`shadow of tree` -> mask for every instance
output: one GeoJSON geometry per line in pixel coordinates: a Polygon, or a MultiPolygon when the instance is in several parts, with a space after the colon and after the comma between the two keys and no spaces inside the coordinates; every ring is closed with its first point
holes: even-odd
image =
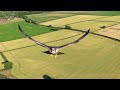
{"type": "Polygon", "coordinates": [[[43,75],[43,79],[54,79],[48,75],[43,75]]]}

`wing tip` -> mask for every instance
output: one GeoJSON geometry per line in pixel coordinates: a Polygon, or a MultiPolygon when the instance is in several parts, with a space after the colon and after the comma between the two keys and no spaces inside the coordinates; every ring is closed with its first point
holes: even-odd
{"type": "Polygon", "coordinates": [[[18,26],[19,27],[20,27],[19,23],[18,26]]]}
{"type": "Polygon", "coordinates": [[[18,23],[18,27],[21,31],[21,28],[19,24],[18,23]]]}
{"type": "Polygon", "coordinates": [[[90,32],[90,30],[89,28],[87,32],[90,32]]]}

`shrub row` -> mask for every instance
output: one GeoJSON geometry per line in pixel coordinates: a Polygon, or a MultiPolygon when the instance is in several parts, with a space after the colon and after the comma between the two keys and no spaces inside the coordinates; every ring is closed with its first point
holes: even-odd
{"type": "Polygon", "coordinates": [[[26,16],[21,17],[28,23],[32,23],[38,25],[38,23],[34,20],[31,19],[26,16]]]}

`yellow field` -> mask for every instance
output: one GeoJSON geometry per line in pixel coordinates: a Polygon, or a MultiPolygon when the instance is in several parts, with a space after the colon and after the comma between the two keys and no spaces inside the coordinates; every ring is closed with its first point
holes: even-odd
{"type": "Polygon", "coordinates": [[[44,17],[47,16],[45,17],[52,16],[66,16],[71,14],[65,14],[59,13],[61,14],[57,13],[41,13],[43,14],[38,14],[26,15],[31,18],[35,18],[40,17],[38,18],[43,17],[44,17]]]}
{"type": "MultiPolygon", "coordinates": [[[[54,45],[52,43],[54,43],[53,41],[65,38],[71,36],[73,36],[77,34],[81,34],[81,32],[76,32],[63,29],[63,30],[52,32],[45,34],[39,35],[41,36],[37,35],[39,36],[34,36],[33,38],[39,41],[39,40],[44,43],[47,43],[49,45],[54,45]],[[49,39],[48,37],[49,35],[49,39]],[[50,41],[51,43],[49,43],[50,41]],[[66,35],[63,35],[64,34],[66,35]]],[[[23,38],[25,39],[20,39],[4,42],[0,43],[0,47],[1,51],[6,51],[6,50],[3,46],[3,44],[6,48],[7,46],[7,50],[10,50],[23,47],[23,48],[29,46],[36,45],[36,44],[32,42],[32,41],[27,38],[23,38]]],[[[62,44],[64,44],[70,41],[65,40],[66,42],[62,44]]],[[[54,44],[56,45],[60,45],[56,43],[54,44]]]]}
{"type": "Polygon", "coordinates": [[[0,69],[4,69],[4,65],[1,63],[5,61],[3,59],[0,54],[0,69]]]}
{"type": "Polygon", "coordinates": [[[21,21],[25,21],[21,18],[15,18],[11,20],[8,20],[2,23],[1,21],[0,25],[3,24],[9,23],[12,22],[21,21]]]}
{"type": "Polygon", "coordinates": [[[100,30],[95,33],[97,33],[108,36],[118,39],[120,39],[120,24],[116,25],[105,29],[100,30]]]}
{"type": "Polygon", "coordinates": [[[113,25],[118,24],[114,22],[104,22],[90,21],[86,21],[84,22],[83,22],[78,23],[74,24],[69,25],[74,29],[82,30],[87,31],[85,30],[91,29],[91,31],[94,31],[102,28],[99,27],[106,26],[107,27],[113,25]]]}
{"type": "MultiPolygon", "coordinates": [[[[34,56],[33,59],[32,58],[31,59],[30,58],[28,59],[27,57],[26,59],[23,59],[23,61],[21,60],[22,59],[22,57],[19,57],[19,55],[24,55],[27,56],[27,54],[29,52],[29,55],[30,53],[32,54],[32,53],[36,53],[34,51],[36,51],[37,49],[40,49],[38,50],[38,55],[42,58],[47,57],[47,59],[50,59],[51,58],[53,60],[55,59],[50,56],[50,55],[46,55],[46,54],[42,53],[42,51],[45,51],[45,49],[39,46],[32,46],[32,45],[36,45],[31,41],[29,39],[18,39],[18,40],[13,40],[13,41],[4,42],[2,44],[0,44],[1,47],[3,47],[3,46],[6,47],[7,49],[5,49],[3,51],[10,50],[10,51],[7,52],[4,52],[4,54],[7,58],[9,58],[9,61],[13,62],[14,65],[14,68],[12,69],[12,72],[13,72],[12,74],[19,77],[19,78],[30,78],[25,76],[25,77],[23,73],[27,73],[28,74],[28,76],[31,76],[31,74],[29,75],[29,73],[30,71],[28,71],[33,69],[33,67],[35,68],[35,67],[38,68],[40,66],[36,65],[36,61],[34,61],[34,56]],[[28,48],[33,48],[34,49],[32,53],[30,52],[32,50],[28,48]],[[33,64],[33,67],[30,68],[30,66],[29,65],[33,64]],[[25,67],[25,68],[23,68],[23,70],[21,71],[21,67],[25,67]],[[27,66],[29,67],[29,70],[27,70],[27,68],[26,68],[27,66]],[[30,63],[27,65],[24,66],[24,64],[30,63]],[[26,60],[27,60],[31,62],[28,62],[26,63],[26,60]],[[14,49],[16,49],[15,51],[14,49]],[[22,49],[23,51],[21,51],[22,49]],[[24,47],[26,47],[24,48],[24,47]],[[18,51],[16,52],[16,51],[18,51]],[[28,51],[26,52],[26,51],[28,51]],[[17,55],[17,54],[19,54],[17,55]],[[41,56],[41,55],[43,55],[41,56]],[[33,60],[31,61],[31,60],[33,60]],[[26,70],[25,69],[26,68],[26,70]],[[22,73],[22,72],[24,72],[22,73]],[[20,51],[19,50],[20,50],[20,51]],[[29,50],[30,50],[30,51],[29,50]],[[17,57],[18,56],[18,57],[17,57]],[[19,57],[19,58],[18,57],[19,57]],[[24,61],[25,61],[25,62],[24,61]],[[21,66],[22,65],[22,66],[21,66]],[[34,65],[35,65],[35,66],[34,65]],[[25,71],[24,70],[25,70],[25,71]]],[[[78,34],[82,34],[80,32],[68,31],[68,30],[61,30],[61,31],[51,32],[51,33],[49,33],[46,35],[45,33],[44,35],[36,36],[32,38],[35,38],[36,40],[46,41],[46,42],[48,45],[60,45],[61,44],[61,45],[72,41],[71,40],[73,41],[74,40],[76,39],[76,37],[75,37],[71,39],[71,38],[70,39],[68,38],[68,39],[64,39],[64,38],[70,37],[70,36],[78,35],[78,34]],[[62,41],[61,39],[63,39],[64,41],[63,43],[60,43],[60,41],[62,41]],[[48,39],[47,36],[50,36],[50,38],[48,39]],[[52,42],[53,39],[55,42],[52,42]],[[63,36],[63,34],[66,34],[63,36]],[[56,35],[57,35],[57,38],[56,38],[56,35]],[[58,40],[57,42],[56,40],[58,40]],[[50,44],[49,42],[51,42],[50,44]],[[62,37],[61,36],[62,36],[62,37]],[[47,42],[48,42],[48,43],[47,42]]],[[[39,72],[37,70],[35,72],[34,71],[30,73],[33,73],[33,76],[34,76],[34,73],[35,73],[35,75],[39,74],[39,72]]],[[[41,66],[44,66],[44,64],[42,63],[42,61],[39,62],[39,63],[41,66]],[[43,64],[43,65],[40,64],[43,64]]],[[[77,36],[77,38],[80,37],[80,35],[79,36],[77,36]]],[[[35,77],[33,77],[34,79],[35,77]]],[[[37,58],[40,59],[40,58],[37,58]]],[[[49,63],[48,63],[49,64],[49,63]]],[[[41,68],[41,67],[40,67],[41,68]]],[[[44,70],[44,69],[43,70],[44,70]]],[[[32,77],[31,77],[32,78],[32,77]]],[[[38,78],[38,77],[37,77],[38,78]]],[[[42,78],[42,77],[41,78],[42,78]]]]}
{"type": "MultiPolygon", "coordinates": [[[[6,42],[4,42],[2,46],[4,45],[10,51],[4,52],[4,55],[12,62],[14,66],[12,70],[12,75],[13,75],[18,78],[23,78],[27,79],[32,78],[36,79],[37,78],[43,78],[43,75],[47,74],[48,75],[54,78],[80,78],[120,78],[120,74],[119,76],[120,71],[120,67],[118,62],[120,61],[120,56],[119,58],[120,50],[119,43],[108,39],[92,35],[89,34],[89,35],[80,42],[75,45],[67,47],[68,48],[61,49],[61,53],[62,52],[66,53],[58,56],[56,60],[54,60],[54,58],[47,54],[46,54],[42,52],[47,50],[46,49],[37,45],[33,46],[30,45],[34,45],[34,43],[28,39],[22,39],[6,42]],[[19,48],[21,49],[16,49],[19,48]]],[[[47,45],[61,45],[72,41],[78,38],[82,35],[82,33],[73,31],[65,30],[61,30],[59,31],[53,32],[33,37],[34,38],[41,41],[46,42],[47,45]],[[71,37],[70,39],[70,35],[75,37],[71,37]],[[77,36],[74,35],[79,35],[77,36]]]]}
{"type": "Polygon", "coordinates": [[[95,20],[104,21],[109,21],[120,22],[120,16],[111,16],[101,19],[97,19],[95,20]]]}
{"type": "Polygon", "coordinates": [[[94,19],[107,17],[105,16],[101,16],[87,15],[76,15],[74,16],[73,16],[65,18],[54,20],[42,23],[40,24],[44,25],[48,25],[57,26],[55,27],[60,26],[61,26],[73,23],[83,21],[94,19]]]}

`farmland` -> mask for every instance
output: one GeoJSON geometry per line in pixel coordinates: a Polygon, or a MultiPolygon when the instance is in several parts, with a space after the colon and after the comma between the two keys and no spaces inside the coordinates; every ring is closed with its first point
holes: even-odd
{"type": "MultiPolygon", "coordinates": [[[[64,49],[62,50],[61,51],[65,53],[65,54],[58,56],[56,60],[54,60],[54,58],[49,55],[43,53],[46,49],[43,48],[35,45],[36,46],[31,46],[24,48],[13,50],[11,50],[10,44],[6,44],[2,43],[11,51],[4,52],[4,54],[14,63],[14,67],[12,70],[12,74],[17,77],[20,78],[42,78],[43,75],[46,74],[51,76],[55,78],[119,78],[119,63],[118,63],[120,58],[119,57],[120,50],[119,45],[119,43],[114,41],[91,35],[88,36],[88,37],[81,41],[81,43],[75,45],[64,49]],[[70,52],[74,52],[75,53],[70,53],[70,52]],[[114,61],[111,60],[115,59],[114,60],[114,61]],[[117,49],[117,53],[116,51],[117,49]],[[12,56],[11,54],[12,52],[12,56]],[[13,57],[14,55],[14,59],[13,57]],[[31,66],[32,64],[32,68],[31,66]],[[40,73],[39,71],[40,69],[40,73]]],[[[67,39],[50,43],[47,44],[50,45],[57,45],[66,43],[76,39],[77,38],[81,36],[82,35],[79,35],[72,38],[67,39]]],[[[57,40],[53,37],[55,37],[55,35],[61,35],[66,33],[69,31],[62,31],[60,32],[58,31],[57,33],[55,32],[49,33],[49,35],[54,36],[49,39],[45,40],[48,42],[52,39],[53,40],[57,40]],[[57,34],[58,32],[60,33],[58,34],[57,34]]],[[[36,38],[39,37],[38,41],[39,40],[46,36],[46,34],[38,36],[34,37],[36,38]]],[[[74,35],[79,34],[72,31],[73,33],[69,33],[68,32],[68,36],[73,36],[73,34],[74,32],[74,35]]],[[[23,46],[21,45],[25,43],[23,42],[19,42],[20,46],[23,46]]],[[[13,44],[14,46],[11,45],[13,47],[17,45],[14,45],[15,41],[13,44]]],[[[8,43],[12,43],[12,40],[11,42],[8,43]]],[[[23,41],[25,40],[23,39],[22,39],[23,41]]],[[[28,43],[27,43],[28,45],[30,44],[28,43]]]]}
{"type": "Polygon", "coordinates": [[[96,21],[108,21],[111,22],[109,21],[114,22],[120,22],[119,18],[120,20],[120,16],[110,16],[112,17],[108,17],[103,19],[96,19],[96,21]]]}
{"type": "Polygon", "coordinates": [[[95,33],[97,33],[108,36],[118,39],[120,39],[120,24],[113,26],[106,29],[100,30],[95,33]]]}
{"type": "MultiPolygon", "coordinates": [[[[56,59],[50,55],[43,52],[48,50],[38,45],[37,45],[27,38],[23,38],[25,37],[18,31],[18,29],[17,25],[20,24],[24,31],[31,36],[36,40],[40,41],[48,45],[55,46],[57,46],[65,44],[73,41],[77,39],[83,35],[84,33],[80,31],[85,31],[89,29],[90,27],[91,31],[89,32],[93,32],[98,34],[120,39],[120,25],[118,20],[119,18],[120,12],[110,12],[90,11],[92,12],[86,11],[70,12],[64,11],[60,12],[56,11],[57,12],[49,12],[40,14],[26,15],[30,18],[36,20],[40,25],[35,25],[28,23],[27,23],[22,19],[14,21],[4,23],[0,24],[0,50],[5,56],[9,61],[13,63],[13,67],[10,72],[11,75],[13,75],[13,78],[22,79],[43,79],[43,76],[46,75],[56,79],[119,79],[120,77],[120,64],[119,66],[120,60],[120,42],[107,38],[97,35],[95,35],[91,33],[80,42],[74,45],[61,49],[61,52],[65,53],[64,54],[60,55],[58,55],[56,59]],[[66,25],[68,25],[72,27],[72,29],[62,29],[55,31],[49,27],[41,26],[41,23],[43,25],[51,25],[55,27],[63,27],[66,25]],[[106,27],[102,28],[100,28],[104,26],[106,27]]],[[[4,61],[2,57],[0,57],[0,69],[3,69],[4,67],[2,63],[4,61]]],[[[1,77],[5,78],[1,74],[0,78],[1,77]]]]}
{"type": "Polygon", "coordinates": [[[22,20],[21,21],[17,20],[18,21],[11,21],[8,23],[9,22],[2,24],[0,24],[0,42],[8,41],[17,39],[22,38],[23,38],[23,34],[22,36],[21,34],[18,30],[18,24],[20,24],[26,32],[29,32],[27,33],[31,35],[29,36],[33,36],[46,33],[48,32],[52,32],[53,30],[50,28],[41,26],[37,26],[32,24],[29,24],[22,20]]]}
{"type": "Polygon", "coordinates": [[[76,15],[74,16],[73,16],[65,18],[54,20],[42,23],[40,24],[45,25],[50,25],[58,27],[56,26],[62,26],[74,23],[82,21],[90,20],[99,18],[103,18],[107,16],[98,16],[84,15],[76,15]]]}
{"type": "Polygon", "coordinates": [[[40,23],[47,21],[54,20],[61,18],[72,16],[74,14],[65,14],[53,13],[49,13],[45,12],[47,13],[37,14],[27,15],[29,19],[30,18],[33,20],[38,21],[36,22],[40,23]]]}
{"type": "Polygon", "coordinates": [[[114,22],[105,22],[91,21],[84,21],[86,22],[82,22],[74,24],[70,24],[70,25],[73,29],[82,30],[87,31],[85,30],[91,29],[91,31],[95,31],[101,29],[102,26],[108,27],[111,26],[118,24],[114,22]]]}

